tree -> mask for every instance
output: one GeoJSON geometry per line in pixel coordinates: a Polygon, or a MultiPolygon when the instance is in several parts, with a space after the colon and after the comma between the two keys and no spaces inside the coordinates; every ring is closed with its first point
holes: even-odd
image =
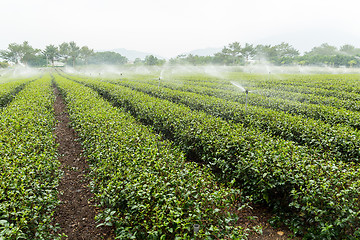
{"type": "Polygon", "coordinates": [[[45,50],[42,52],[43,54],[47,59],[48,60],[52,63],[52,66],[54,66],[54,63],[55,59],[59,54],[58,48],[56,46],[52,45],[47,45],[49,46],[46,46],[45,50]]]}
{"type": "Polygon", "coordinates": [[[90,56],[89,61],[89,63],[94,64],[126,64],[128,61],[128,59],[120,54],[118,53],[108,51],[106,52],[97,52],[90,56]]]}
{"type": "Polygon", "coordinates": [[[3,59],[13,63],[18,64],[20,61],[22,57],[21,45],[20,44],[12,43],[8,45],[8,49],[6,50],[1,51],[1,56],[3,59]]]}
{"type": "Polygon", "coordinates": [[[242,56],[247,60],[245,61],[249,61],[249,58],[255,57],[254,56],[256,52],[255,49],[252,44],[250,44],[246,43],[244,48],[241,49],[241,52],[242,56]]]}
{"type": "Polygon", "coordinates": [[[341,52],[348,55],[353,55],[354,51],[355,51],[355,47],[352,45],[347,44],[340,47],[340,52],[341,52]]]}
{"type": "Polygon", "coordinates": [[[297,50],[293,47],[287,43],[283,42],[281,44],[275,45],[275,48],[277,52],[278,57],[281,58],[293,58],[297,56],[299,56],[299,51],[297,50]]]}
{"type": "Polygon", "coordinates": [[[232,65],[241,63],[243,59],[242,54],[242,50],[241,46],[239,42],[236,42],[229,44],[228,47],[224,47],[222,50],[221,54],[224,58],[227,64],[232,64],[232,65]]]}
{"type": "Polygon", "coordinates": [[[40,50],[36,49],[35,50],[32,46],[31,47],[27,41],[25,41],[21,44],[12,43],[8,45],[8,49],[1,52],[1,57],[6,60],[12,62],[16,64],[22,63],[26,65],[27,65],[29,60],[35,56],[40,50]]]}
{"type": "Polygon", "coordinates": [[[323,43],[323,44],[317,47],[312,48],[312,50],[304,55],[315,55],[330,56],[334,56],[338,54],[339,53],[336,47],[334,46],[332,46],[326,43],[323,43]]]}
{"type": "Polygon", "coordinates": [[[262,44],[255,46],[256,56],[258,59],[259,60],[264,60],[264,59],[271,62],[275,62],[278,56],[276,47],[269,45],[260,45],[262,44]]]}
{"type": "Polygon", "coordinates": [[[140,58],[136,58],[134,61],[134,64],[137,65],[143,64],[143,62],[140,58]]]}
{"type": "Polygon", "coordinates": [[[354,60],[350,60],[348,63],[350,67],[350,68],[354,67],[352,66],[357,64],[357,61],[353,59],[354,60]]]}
{"type": "Polygon", "coordinates": [[[340,47],[340,52],[346,55],[348,55],[352,56],[359,55],[360,53],[360,48],[356,48],[352,45],[346,44],[340,47]]]}
{"type": "Polygon", "coordinates": [[[23,56],[21,60],[26,66],[32,58],[33,60],[35,55],[41,51],[40,49],[35,49],[31,46],[29,45],[27,41],[24,41],[22,45],[21,45],[23,56]]]}
{"type": "Polygon", "coordinates": [[[0,68],[5,68],[9,67],[9,64],[6,62],[0,62],[0,68]]]}
{"type": "Polygon", "coordinates": [[[76,59],[79,57],[80,53],[80,47],[78,46],[77,45],[74,41],[70,41],[72,42],[69,42],[69,56],[70,56],[72,60],[72,64],[74,68],[75,67],[76,59]]]}
{"type": "Polygon", "coordinates": [[[30,66],[35,67],[40,67],[45,66],[47,65],[47,61],[45,56],[42,54],[35,54],[37,55],[33,55],[29,56],[27,64],[30,66]]]}
{"type": "Polygon", "coordinates": [[[70,48],[69,43],[63,42],[65,43],[60,44],[59,47],[59,52],[60,56],[64,59],[65,63],[67,63],[68,59],[70,56],[70,48]]]}
{"type": "Polygon", "coordinates": [[[146,65],[159,65],[163,63],[164,62],[160,60],[156,57],[152,55],[149,55],[145,57],[145,61],[144,61],[146,65]]]}
{"type": "Polygon", "coordinates": [[[84,60],[87,65],[88,63],[88,61],[89,57],[93,55],[94,54],[94,50],[93,49],[89,49],[89,47],[85,46],[83,46],[80,50],[80,57],[84,60]]]}

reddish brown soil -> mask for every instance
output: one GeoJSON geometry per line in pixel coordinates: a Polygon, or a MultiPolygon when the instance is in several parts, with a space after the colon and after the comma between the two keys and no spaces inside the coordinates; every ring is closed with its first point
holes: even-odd
{"type": "Polygon", "coordinates": [[[242,227],[250,229],[252,231],[248,237],[249,240],[278,240],[293,239],[297,240],[301,238],[296,237],[292,237],[291,231],[285,226],[277,228],[272,227],[269,223],[269,221],[273,216],[267,208],[260,206],[256,205],[251,208],[246,208],[239,212],[238,215],[240,219],[238,223],[242,227]],[[256,231],[253,229],[259,229],[256,231]]]}
{"type": "Polygon", "coordinates": [[[64,102],[58,90],[55,87],[54,92],[56,96],[56,101],[54,106],[57,123],[55,130],[56,140],[59,145],[58,149],[59,159],[61,163],[61,169],[64,173],[58,187],[61,204],[57,208],[55,214],[55,224],[59,224],[61,229],[60,232],[66,234],[70,240],[87,240],[114,239],[113,233],[113,229],[108,227],[101,227],[97,228],[98,223],[94,220],[97,210],[92,201],[93,196],[88,186],[90,181],[86,175],[89,171],[89,167],[85,159],[81,154],[83,151],[80,143],[76,141],[77,137],[75,131],[69,127],[69,119],[64,102]]]}

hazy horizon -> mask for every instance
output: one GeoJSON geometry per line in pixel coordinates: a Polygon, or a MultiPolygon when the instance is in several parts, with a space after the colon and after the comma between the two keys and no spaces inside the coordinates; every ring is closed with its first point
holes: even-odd
{"type": "Polygon", "coordinates": [[[287,42],[302,52],[306,51],[325,42],[338,47],[345,44],[351,44],[360,48],[360,33],[358,29],[360,19],[356,18],[357,10],[357,2],[353,0],[335,1],[312,1],[308,0],[298,1],[287,1],[283,0],[267,1],[263,0],[241,1],[230,0],[214,1],[196,0],[171,1],[159,0],[150,1],[138,0],[126,1],[104,0],[100,2],[94,0],[62,1],[52,1],[38,0],[32,1],[14,0],[2,3],[0,18],[3,24],[0,42],[0,49],[6,49],[9,43],[20,43],[27,40],[34,47],[43,49],[46,45],[53,44],[58,45],[63,42],[75,41],[80,45],[86,45],[95,50],[107,50],[122,48],[155,54],[167,58],[171,58],[183,53],[198,49],[211,48],[220,48],[236,41],[242,44],[246,42],[254,44],[278,44],[282,42],[287,42]]]}

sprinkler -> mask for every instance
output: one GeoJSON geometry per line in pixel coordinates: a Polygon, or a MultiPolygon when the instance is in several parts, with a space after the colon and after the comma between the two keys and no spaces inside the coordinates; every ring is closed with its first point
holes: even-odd
{"type": "Polygon", "coordinates": [[[248,98],[248,94],[249,92],[253,92],[254,91],[249,91],[249,90],[234,82],[230,82],[235,86],[238,87],[243,93],[244,91],[246,95],[245,110],[245,115],[247,112],[248,98]]]}
{"type": "Polygon", "coordinates": [[[247,112],[248,98],[248,93],[249,93],[248,89],[245,89],[246,97],[245,110],[245,115],[247,112]]]}
{"type": "Polygon", "coordinates": [[[194,233],[197,234],[198,233],[200,229],[200,225],[199,224],[195,224],[193,225],[194,233]]]}

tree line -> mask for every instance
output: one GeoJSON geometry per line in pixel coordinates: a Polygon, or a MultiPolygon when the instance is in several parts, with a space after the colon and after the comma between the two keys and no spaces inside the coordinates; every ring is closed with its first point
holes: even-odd
{"type": "Polygon", "coordinates": [[[57,64],[61,63],[61,65],[72,65],[72,66],[84,64],[124,64],[128,62],[127,58],[115,52],[95,52],[87,46],[78,46],[74,41],[68,42],[64,42],[57,46],[52,44],[47,46],[42,50],[33,48],[26,40],[21,44],[11,43],[6,50],[0,51],[0,58],[6,61],[0,64],[0,67],[6,67],[8,62],[36,67],[48,66],[49,65],[54,66],[57,64]]]}
{"type": "MultiPolygon", "coordinates": [[[[338,67],[340,66],[355,67],[360,67],[360,49],[350,44],[346,44],[338,48],[325,43],[319,46],[315,47],[301,55],[299,51],[289,44],[284,42],[276,45],[255,45],[247,43],[242,45],[238,42],[234,42],[224,46],[221,51],[211,56],[200,56],[191,54],[178,56],[169,60],[168,64],[182,64],[203,65],[208,64],[231,65],[241,65],[254,64],[265,61],[275,65],[314,65],[338,67]]],[[[57,46],[51,44],[47,46],[43,50],[33,48],[26,40],[21,44],[11,43],[6,50],[0,51],[0,57],[5,61],[0,63],[0,67],[7,67],[9,62],[17,64],[22,64],[36,67],[49,65],[56,66],[55,62],[74,66],[85,64],[113,64],[118,65],[130,63],[127,58],[118,53],[108,51],[102,52],[95,52],[87,46],[79,46],[73,41],[69,42],[65,42],[57,46]]],[[[136,65],[164,65],[167,61],[148,54],[143,60],[138,58],[132,63],[136,65]]]]}
{"type": "Polygon", "coordinates": [[[339,49],[326,43],[322,44],[319,46],[312,48],[312,50],[301,55],[299,51],[289,44],[284,42],[277,45],[255,45],[247,43],[243,46],[238,42],[234,42],[223,48],[222,51],[217,53],[212,56],[199,56],[190,54],[186,55],[180,55],[175,58],[170,59],[170,63],[186,63],[195,65],[208,64],[237,65],[243,65],[265,61],[275,65],[314,65],[338,67],[340,66],[355,67],[353,66],[360,67],[360,49],[348,44],[341,46],[339,49]]]}

